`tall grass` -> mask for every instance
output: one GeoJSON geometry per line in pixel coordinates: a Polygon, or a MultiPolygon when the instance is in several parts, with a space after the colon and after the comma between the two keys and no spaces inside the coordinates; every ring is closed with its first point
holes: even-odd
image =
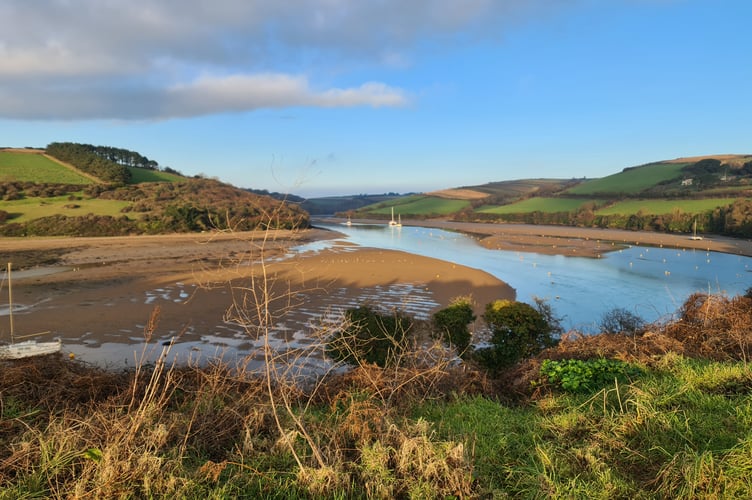
{"type": "MultiPolygon", "coordinates": [[[[519,498],[746,498],[752,491],[752,371],[742,355],[721,360],[694,359],[672,352],[646,351],[648,345],[683,346],[670,324],[663,329],[677,342],[660,344],[650,338],[628,338],[615,357],[633,357],[643,370],[628,383],[616,381],[594,391],[578,393],[561,392],[533,369],[524,397],[506,379],[492,380],[469,364],[457,364],[452,352],[432,342],[428,324],[417,323],[409,348],[396,350],[384,368],[358,360],[349,370],[328,371],[313,379],[302,367],[313,349],[321,349],[338,325],[318,326],[310,333],[320,340],[308,350],[277,352],[269,340],[272,326],[296,305],[296,290],[277,280],[263,257],[276,233],[268,232],[249,242],[247,255],[230,265],[238,267],[226,318],[243,326],[248,337],[261,340],[264,370],[250,373],[245,362],[231,367],[219,360],[166,363],[171,347],[148,344],[159,325],[159,309],[155,310],[143,332],[148,345],[162,354],[151,365],[144,350],[132,372],[110,373],[55,356],[28,361],[3,361],[0,373],[0,498],[519,498]]],[[[721,323],[705,302],[694,297],[683,313],[692,333],[692,317],[720,334],[721,323]]],[[[572,341],[543,355],[586,357],[596,339],[577,352],[572,341]]],[[[540,367],[540,360],[528,360],[506,375],[522,379],[525,367],[540,367]]],[[[733,304],[744,309],[749,304],[740,300],[733,304]]]]}

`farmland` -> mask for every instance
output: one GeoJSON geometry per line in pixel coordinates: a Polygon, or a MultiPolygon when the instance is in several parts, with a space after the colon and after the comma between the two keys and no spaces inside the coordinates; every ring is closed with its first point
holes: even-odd
{"type": "Polygon", "coordinates": [[[25,182],[59,184],[70,184],[87,185],[93,183],[93,181],[40,154],[0,151],[0,182],[25,182]]]}
{"type": "Polygon", "coordinates": [[[411,196],[406,198],[396,199],[389,205],[379,205],[376,207],[366,207],[369,213],[379,215],[390,215],[392,205],[397,213],[404,215],[419,216],[446,215],[454,213],[470,206],[470,202],[466,200],[448,199],[429,196],[411,196]]]}
{"type": "Polygon", "coordinates": [[[572,212],[587,204],[601,204],[602,202],[598,200],[585,200],[577,198],[552,198],[536,197],[507,205],[495,206],[483,206],[475,211],[479,213],[496,214],[525,213],[538,211],[543,212],[572,212]]]}
{"type": "Polygon", "coordinates": [[[602,215],[613,215],[617,214],[622,215],[635,214],[639,212],[658,215],[667,214],[671,213],[677,210],[687,213],[700,213],[720,207],[732,204],[736,200],[733,198],[710,198],[706,199],[691,200],[687,199],[683,200],[628,200],[617,202],[610,206],[597,210],[595,214],[602,215]]]}
{"type": "Polygon", "coordinates": [[[178,182],[185,179],[182,176],[162,171],[130,167],[128,169],[131,174],[131,178],[128,184],[137,184],[145,182],[178,182]]]}
{"type": "Polygon", "coordinates": [[[603,193],[610,193],[635,194],[650,188],[660,183],[681,178],[682,174],[681,170],[688,163],[654,163],[647,165],[633,168],[602,178],[589,181],[568,189],[565,193],[569,195],[593,195],[603,193]]]}

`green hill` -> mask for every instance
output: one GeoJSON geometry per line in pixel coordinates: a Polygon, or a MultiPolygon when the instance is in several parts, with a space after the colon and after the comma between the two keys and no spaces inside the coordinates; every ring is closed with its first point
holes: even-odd
{"type": "Polygon", "coordinates": [[[47,150],[22,149],[0,149],[0,236],[63,235],[76,236],[205,231],[215,229],[247,230],[262,227],[306,227],[309,223],[308,214],[297,206],[213,180],[200,178],[187,178],[170,169],[159,170],[156,163],[128,150],[64,143],[57,143],[53,151],[61,152],[66,161],[51,156],[47,150]],[[142,167],[118,164],[99,155],[106,153],[112,157],[146,165],[142,167]],[[94,174],[104,174],[104,179],[94,174]]]}
{"type": "Polygon", "coordinates": [[[0,150],[0,182],[4,183],[13,181],[33,183],[87,185],[95,181],[71,168],[67,168],[44,154],[41,150],[20,151],[16,150],[0,150]]]}
{"type": "Polygon", "coordinates": [[[587,181],[566,190],[564,194],[593,196],[600,195],[635,195],[663,183],[674,181],[679,185],[684,176],[682,170],[688,163],[655,163],[627,169],[621,172],[603,178],[587,181]]]}
{"type": "Polygon", "coordinates": [[[363,207],[347,214],[362,218],[388,218],[393,210],[404,218],[448,217],[460,221],[579,225],[577,226],[679,232],[689,232],[696,221],[698,231],[735,236],[752,237],[752,155],[713,155],[656,162],[624,169],[620,172],[598,179],[587,180],[567,179],[528,179],[498,182],[448,189],[420,195],[404,196],[363,207]]]}

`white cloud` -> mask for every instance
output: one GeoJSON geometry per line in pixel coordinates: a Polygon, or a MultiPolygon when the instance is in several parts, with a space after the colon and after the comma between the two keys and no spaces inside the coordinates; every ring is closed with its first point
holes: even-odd
{"type": "Polygon", "coordinates": [[[409,66],[415,44],[425,39],[448,44],[467,37],[494,36],[499,27],[532,8],[557,4],[557,0],[358,0],[159,0],[34,0],[4,0],[0,5],[0,118],[31,119],[165,119],[223,112],[299,106],[403,106],[408,100],[406,91],[383,82],[365,82],[340,88],[335,84],[316,89],[312,83],[318,78],[330,78],[329,69],[336,68],[335,74],[346,73],[349,64],[398,68],[409,66]]]}

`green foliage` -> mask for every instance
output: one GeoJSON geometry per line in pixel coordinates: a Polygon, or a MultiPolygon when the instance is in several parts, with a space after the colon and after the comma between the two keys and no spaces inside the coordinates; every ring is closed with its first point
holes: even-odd
{"type": "Polygon", "coordinates": [[[399,358],[401,353],[405,350],[410,337],[409,332],[412,326],[412,319],[396,310],[390,313],[381,313],[368,306],[361,306],[354,309],[350,309],[345,312],[345,326],[330,339],[327,344],[327,352],[333,359],[355,365],[363,363],[374,363],[382,367],[393,365],[399,358]]]}
{"type": "Polygon", "coordinates": [[[554,346],[557,342],[555,336],[555,326],[549,323],[541,312],[528,304],[520,302],[505,300],[498,300],[487,304],[483,318],[491,330],[490,347],[478,349],[476,353],[478,361],[493,372],[509,366],[522,359],[531,357],[537,354],[545,348],[554,346]]]}
{"type": "Polygon", "coordinates": [[[592,392],[614,384],[615,380],[621,383],[630,381],[641,373],[641,369],[618,360],[599,358],[586,360],[572,359],[558,361],[547,359],[543,361],[540,370],[541,375],[545,377],[549,383],[559,387],[565,391],[579,393],[592,392]]]}
{"type": "Polygon", "coordinates": [[[461,297],[456,299],[446,308],[436,312],[432,317],[432,321],[434,329],[442,340],[447,344],[456,348],[460,354],[464,354],[470,345],[471,335],[468,325],[473,322],[476,318],[473,312],[472,301],[469,297],[461,297]]]}
{"type": "Polygon", "coordinates": [[[118,164],[97,153],[91,145],[72,143],[52,143],[47,146],[46,150],[47,154],[61,161],[72,165],[79,170],[97,178],[102,182],[120,185],[125,184],[130,180],[130,171],[123,165],[118,164]]]}

